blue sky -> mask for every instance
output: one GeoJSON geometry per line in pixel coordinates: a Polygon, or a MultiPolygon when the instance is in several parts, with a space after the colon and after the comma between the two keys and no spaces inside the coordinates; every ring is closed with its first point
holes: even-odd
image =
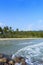
{"type": "Polygon", "coordinates": [[[9,26],[10,28],[10,26],[15,30],[17,28],[19,28],[19,30],[43,30],[43,0],[0,0],[0,26],[4,27],[5,26],[9,26]]]}

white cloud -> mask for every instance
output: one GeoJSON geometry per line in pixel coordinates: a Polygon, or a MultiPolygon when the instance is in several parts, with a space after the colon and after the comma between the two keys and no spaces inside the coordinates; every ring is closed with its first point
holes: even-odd
{"type": "Polygon", "coordinates": [[[4,23],[0,22],[0,27],[4,27],[6,25],[4,23]]]}
{"type": "Polygon", "coordinates": [[[37,22],[40,24],[41,23],[43,23],[43,20],[38,20],[37,22]]]}
{"type": "Polygon", "coordinates": [[[33,24],[25,24],[27,25],[23,25],[22,24],[21,29],[26,31],[28,30],[31,31],[33,27],[33,24]]]}
{"type": "Polygon", "coordinates": [[[0,22],[0,26],[2,26],[4,24],[0,22]]]}
{"type": "Polygon", "coordinates": [[[43,30],[43,20],[39,20],[33,23],[29,23],[31,24],[26,25],[26,29],[29,30],[43,30]]]}
{"type": "Polygon", "coordinates": [[[32,30],[33,26],[33,24],[29,24],[28,26],[27,24],[27,28],[28,30],[32,30]]]}
{"type": "Polygon", "coordinates": [[[40,20],[36,21],[36,22],[35,26],[36,30],[43,30],[43,20],[40,20]]]}

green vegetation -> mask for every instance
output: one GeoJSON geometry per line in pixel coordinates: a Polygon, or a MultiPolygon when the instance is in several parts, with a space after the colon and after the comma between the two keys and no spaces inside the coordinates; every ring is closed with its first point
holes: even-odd
{"type": "Polygon", "coordinates": [[[15,32],[12,28],[12,27],[5,26],[4,28],[0,27],[0,38],[39,38],[39,37],[43,38],[43,31],[19,31],[18,27],[15,32]]]}

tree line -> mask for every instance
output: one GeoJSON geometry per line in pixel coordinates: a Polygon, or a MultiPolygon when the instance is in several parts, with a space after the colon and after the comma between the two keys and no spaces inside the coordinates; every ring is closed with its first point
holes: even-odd
{"type": "Polygon", "coordinates": [[[12,28],[13,27],[4,26],[6,27],[1,28],[3,27],[0,27],[0,38],[41,38],[39,37],[43,38],[43,31],[39,30],[41,31],[19,31],[18,27],[15,32],[12,28]]]}

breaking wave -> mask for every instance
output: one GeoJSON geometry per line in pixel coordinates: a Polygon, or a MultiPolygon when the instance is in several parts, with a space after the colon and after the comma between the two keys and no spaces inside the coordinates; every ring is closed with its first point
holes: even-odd
{"type": "Polygon", "coordinates": [[[29,65],[33,64],[34,65],[43,65],[43,42],[33,45],[29,46],[27,46],[19,50],[17,50],[19,51],[14,54],[17,56],[21,56],[27,59],[29,61],[27,62],[31,64],[29,65]]]}

